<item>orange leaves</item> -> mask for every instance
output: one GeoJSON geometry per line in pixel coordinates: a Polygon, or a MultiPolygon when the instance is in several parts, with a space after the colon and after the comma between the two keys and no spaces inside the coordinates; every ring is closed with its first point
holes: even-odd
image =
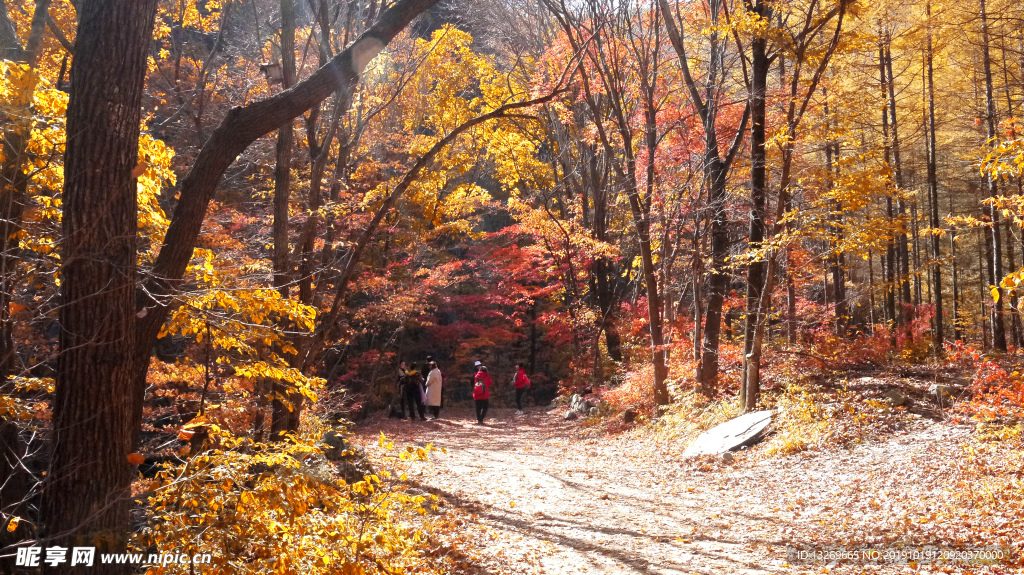
{"type": "Polygon", "coordinates": [[[970,399],[957,404],[955,410],[963,415],[984,421],[1005,417],[1024,417],[1024,379],[1019,371],[1009,371],[992,358],[985,357],[981,352],[957,340],[954,344],[947,344],[947,361],[951,366],[974,370],[969,387],[970,399]]]}
{"type": "Polygon", "coordinates": [[[145,462],[145,456],[139,453],[129,453],[126,458],[129,463],[136,466],[141,464],[145,462]]]}

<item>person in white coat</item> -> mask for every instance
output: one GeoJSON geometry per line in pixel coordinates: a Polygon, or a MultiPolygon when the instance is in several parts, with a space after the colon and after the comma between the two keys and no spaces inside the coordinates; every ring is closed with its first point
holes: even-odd
{"type": "Polygon", "coordinates": [[[429,362],[429,372],[427,377],[425,386],[426,390],[426,403],[431,413],[431,420],[438,420],[440,411],[443,379],[441,372],[434,361],[429,362]]]}

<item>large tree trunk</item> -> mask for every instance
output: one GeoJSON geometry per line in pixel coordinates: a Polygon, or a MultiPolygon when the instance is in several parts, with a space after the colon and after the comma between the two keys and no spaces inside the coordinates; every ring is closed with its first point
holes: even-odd
{"type": "MultiPolygon", "coordinates": [[[[886,287],[886,309],[887,319],[892,322],[894,326],[902,326],[902,314],[897,314],[896,291],[898,287],[899,275],[896,271],[897,261],[896,239],[890,235],[888,239],[885,257],[883,261],[884,267],[886,287]]],[[[882,119],[884,160],[886,165],[891,165],[891,146],[889,132],[889,114],[887,82],[888,76],[885,66],[885,60],[884,37],[880,30],[879,37],[879,75],[882,95],[886,102],[882,109],[882,119]]],[[[895,216],[892,192],[886,196],[886,214],[891,233],[895,226],[894,220],[895,216]]],[[[891,338],[893,348],[896,344],[895,329],[891,338]]]]}
{"type": "MultiPolygon", "coordinates": [[[[62,257],[60,363],[57,371],[52,430],[53,451],[43,498],[42,515],[48,541],[65,547],[95,545],[102,552],[123,550],[129,530],[130,484],[134,470],[126,458],[132,450],[134,426],[132,413],[140,409],[141,393],[134,392],[134,369],[137,207],[137,184],[132,172],[137,163],[141,102],[157,0],[83,0],[79,5],[79,21],[67,116],[62,257]]],[[[46,570],[50,573],[89,573],[91,569],[66,564],[46,570]]],[[[106,572],[128,571],[107,566],[106,572]]]]}
{"type": "MultiPolygon", "coordinates": [[[[290,277],[289,262],[289,220],[290,174],[292,151],[294,141],[293,118],[289,119],[279,127],[276,148],[275,180],[273,206],[273,249],[274,285],[281,293],[282,297],[288,298],[290,277]]],[[[291,87],[295,79],[295,16],[293,0],[280,0],[281,14],[281,51],[284,89],[291,87]]]]}
{"type": "Polygon", "coordinates": [[[640,245],[641,259],[648,300],[648,313],[652,360],[654,371],[653,389],[655,402],[658,406],[667,405],[670,401],[666,385],[666,381],[668,373],[661,313],[660,297],[651,246],[649,217],[634,222],[640,245]]]}
{"type": "Polygon", "coordinates": [[[663,291],[659,284],[651,242],[651,209],[656,191],[656,164],[658,140],[655,92],[657,81],[657,59],[651,66],[651,78],[645,75],[641,78],[643,96],[644,126],[644,139],[648,156],[646,174],[646,193],[643,199],[639,198],[637,180],[639,175],[636,171],[634,158],[630,158],[630,170],[633,174],[633,193],[629,199],[634,218],[634,223],[640,242],[642,262],[648,299],[648,312],[654,374],[653,388],[655,403],[660,406],[668,405],[670,401],[666,381],[668,376],[667,353],[665,348],[664,317],[662,313],[662,303],[663,291]]]}
{"type": "MultiPolygon", "coordinates": [[[[699,114],[704,134],[703,176],[708,192],[708,202],[711,215],[710,237],[712,261],[702,345],[695,375],[705,396],[712,397],[718,376],[719,364],[718,356],[721,330],[722,308],[730,274],[726,267],[728,252],[728,216],[726,210],[726,178],[743,136],[749,116],[749,106],[745,109],[735,138],[724,159],[719,149],[717,130],[718,99],[724,74],[724,42],[714,30],[708,37],[708,82],[704,87],[705,99],[692,74],[681,31],[677,23],[678,11],[673,11],[666,0],[659,0],[658,5],[674,50],[677,55],[685,86],[699,114]]],[[[721,0],[713,0],[709,4],[711,22],[717,25],[722,7],[721,0]]]]}
{"type": "MultiPolygon", "coordinates": [[[[619,304],[616,294],[616,273],[615,266],[603,257],[594,261],[593,272],[596,288],[596,299],[601,315],[601,324],[605,335],[606,345],[609,357],[618,364],[623,361],[622,345],[617,323],[617,311],[619,304]]],[[[589,189],[593,204],[592,228],[594,237],[600,242],[607,242],[607,209],[608,201],[607,178],[607,166],[599,172],[596,153],[588,148],[588,161],[583,168],[587,176],[584,185],[585,190],[589,189]]]]}
{"type": "MultiPolygon", "coordinates": [[[[841,0],[838,5],[825,19],[837,16],[836,27],[825,52],[818,60],[810,79],[805,85],[801,77],[801,70],[806,61],[805,55],[816,33],[808,34],[807,27],[800,35],[804,43],[796,45],[786,119],[787,139],[783,147],[779,194],[772,233],[773,237],[781,232],[785,212],[791,208],[791,196],[789,190],[795,139],[798,128],[832,55],[837,48],[846,8],[845,2],[841,0]]],[[[756,303],[748,299],[748,316],[753,313],[752,331],[746,333],[743,378],[741,382],[741,404],[745,410],[755,409],[760,391],[760,362],[765,330],[764,321],[770,309],[771,291],[777,270],[779,254],[774,253],[767,265],[756,303]]],[[[765,116],[763,95],[757,94],[758,90],[766,90],[770,62],[767,56],[767,39],[758,38],[751,43],[752,80],[751,97],[748,108],[752,117],[760,116],[763,124],[765,116]]],[[[751,157],[752,161],[752,199],[756,189],[765,187],[765,173],[757,167],[766,157],[763,125],[759,135],[756,122],[752,131],[751,157]]],[[[795,340],[795,312],[791,312],[795,302],[795,290],[787,269],[786,279],[791,319],[789,333],[791,341],[795,340]]],[[[760,18],[770,22],[772,6],[763,0],[755,5],[748,4],[748,8],[756,11],[760,18]]],[[[812,17],[808,15],[804,23],[812,22],[812,17]]],[[[765,210],[761,207],[762,219],[765,210]]],[[[813,4],[809,9],[816,10],[813,4]]]]}
{"type": "Polygon", "coordinates": [[[594,270],[597,302],[601,315],[601,323],[604,333],[608,355],[615,363],[621,363],[624,358],[622,351],[621,337],[618,330],[616,309],[618,304],[614,291],[613,267],[601,258],[594,263],[594,270]]]}
{"type": "Polygon", "coordinates": [[[701,349],[701,357],[697,367],[697,380],[700,384],[702,393],[709,398],[713,395],[718,376],[719,364],[718,355],[720,340],[722,307],[730,275],[726,265],[726,258],[728,254],[728,221],[725,207],[726,199],[726,169],[717,154],[717,143],[713,154],[708,147],[705,157],[705,175],[709,189],[709,199],[712,211],[712,220],[710,229],[712,262],[705,318],[703,343],[701,349]]]}

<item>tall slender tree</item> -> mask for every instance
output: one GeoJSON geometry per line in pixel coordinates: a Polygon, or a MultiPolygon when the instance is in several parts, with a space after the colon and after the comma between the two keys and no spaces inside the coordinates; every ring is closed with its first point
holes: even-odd
{"type": "Polygon", "coordinates": [[[935,307],[933,338],[933,346],[936,353],[942,354],[944,331],[941,252],[940,245],[940,236],[936,233],[940,226],[937,169],[937,147],[935,109],[934,60],[932,11],[931,0],[926,0],[927,33],[926,58],[927,93],[927,181],[929,201],[929,224],[932,229],[930,234],[932,289],[935,307]]]}
{"type": "Polygon", "coordinates": [[[727,75],[726,58],[727,39],[717,29],[724,10],[724,0],[708,0],[704,8],[712,25],[706,39],[706,74],[702,87],[693,75],[683,33],[683,17],[665,0],[659,0],[658,4],[672,45],[677,55],[685,86],[700,118],[704,137],[703,169],[711,220],[711,277],[707,297],[701,352],[695,376],[706,396],[712,395],[718,377],[722,311],[729,275],[726,263],[729,245],[726,205],[726,184],[728,174],[742,142],[750,111],[749,106],[745,109],[739,128],[729,148],[723,154],[718,141],[718,118],[723,104],[724,84],[727,75]]]}
{"type": "MultiPolygon", "coordinates": [[[[748,242],[749,249],[755,253],[761,249],[766,233],[766,167],[767,161],[766,138],[766,108],[767,84],[771,61],[768,52],[769,34],[758,34],[750,41],[750,75],[748,99],[751,119],[750,136],[750,218],[748,242]]],[[[760,318],[761,293],[766,283],[767,260],[758,257],[748,265],[744,341],[743,382],[747,381],[748,362],[754,343],[753,335],[760,318]]],[[[755,3],[747,0],[746,9],[749,14],[766,23],[773,21],[771,3],[762,0],[755,3]]],[[[741,388],[741,403],[747,411],[756,407],[756,392],[744,384],[741,388]]]]}
{"type": "MultiPolygon", "coordinates": [[[[991,307],[992,344],[997,350],[1006,352],[1007,348],[1004,319],[1004,294],[1000,286],[1003,275],[1002,248],[1002,238],[999,211],[990,204],[986,204],[985,211],[990,223],[987,233],[991,253],[988,259],[988,278],[994,292],[995,301],[991,307]]],[[[996,126],[996,112],[991,61],[989,21],[986,0],[980,0],[979,8],[982,42],[982,60],[985,86],[986,124],[988,141],[992,141],[997,137],[996,126]]],[[[998,194],[996,179],[990,174],[986,174],[985,179],[988,198],[995,198],[998,194]]]]}
{"type": "MultiPolygon", "coordinates": [[[[790,207],[790,189],[795,140],[799,127],[831,59],[837,49],[849,0],[839,0],[834,6],[823,6],[814,1],[803,7],[804,12],[796,11],[798,24],[793,30],[782,29],[792,50],[790,80],[785,125],[786,140],[782,147],[782,160],[779,191],[772,237],[784,230],[784,214],[790,207]],[[835,20],[831,36],[825,35],[829,22],[835,20]],[[805,76],[808,64],[814,62],[809,77],[805,76]],[[812,59],[812,50],[816,51],[816,57],[812,59]]],[[[753,290],[748,287],[748,325],[751,329],[745,333],[744,358],[741,393],[741,404],[746,411],[756,408],[760,392],[760,366],[765,330],[780,253],[775,251],[768,257],[767,266],[761,279],[763,287],[753,290]],[[757,292],[757,301],[752,301],[749,296],[752,291],[757,292]]],[[[752,117],[761,113],[754,111],[754,106],[764,106],[764,102],[754,99],[757,86],[767,85],[766,77],[772,60],[768,57],[766,42],[764,54],[756,44],[763,35],[767,39],[768,31],[761,31],[751,42],[751,96],[750,109],[752,117]],[[758,78],[763,73],[765,80],[758,78]]],[[[751,144],[752,169],[751,182],[752,204],[756,206],[760,201],[754,202],[754,191],[765,186],[764,175],[752,167],[766,156],[765,141],[752,133],[751,144]]],[[[766,22],[770,22],[771,11],[766,3],[755,4],[747,2],[747,9],[766,22]]],[[[751,247],[760,246],[752,241],[751,247]]],[[[741,42],[737,34],[737,44],[741,42]]]]}
{"type": "MultiPolygon", "coordinates": [[[[291,189],[291,168],[294,140],[294,118],[290,118],[278,128],[273,205],[273,248],[274,284],[284,298],[288,298],[291,280],[289,249],[289,208],[291,189]]],[[[297,430],[301,396],[292,392],[287,384],[275,380],[273,387],[271,430],[275,437],[280,437],[284,432],[297,430]]],[[[286,90],[295,83],[295,36],[296,22],[294,0],[280,0],[281,21],[280,36],[282,79],[282,88],[286,90]]]]}

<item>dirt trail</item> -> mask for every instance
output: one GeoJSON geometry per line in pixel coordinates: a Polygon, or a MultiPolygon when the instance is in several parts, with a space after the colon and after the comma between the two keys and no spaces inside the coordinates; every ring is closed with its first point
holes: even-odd
{"type": "MultiPolygon", "coordinates": [[[[905,526],[940,501],[947,489],[949,464],[969,434],[965,428],[922,421],[883,442],[867,443],[850,450],[759,460],[741,457],[732,465],[717,463],[703,467],[681,463],[670,448],[639,441],[627,433],[613,437],[587,438],[571,423],[538,408],[521,417],[500,408],[486,426],[476,426],[469,411],[448,410],[437,423],[371,419],[357,428],[357,439],[372,447],[380,430],[394,438],[397,445],[432,443],[449,451],[432,455],[430,464],[414,463],[409,474],[416,483],[470,514],[471,522],[488,528],[474,541],[484,573],[630,574],[822,572],[820,567],[787,564],[788,546],[818,547],[848,543],[883,543],[903,528],[905,537],[915,539],[905,526]]],[[[832,572],[899,572],[905,567],[860,565],[832,568],[832,572]]]]}

